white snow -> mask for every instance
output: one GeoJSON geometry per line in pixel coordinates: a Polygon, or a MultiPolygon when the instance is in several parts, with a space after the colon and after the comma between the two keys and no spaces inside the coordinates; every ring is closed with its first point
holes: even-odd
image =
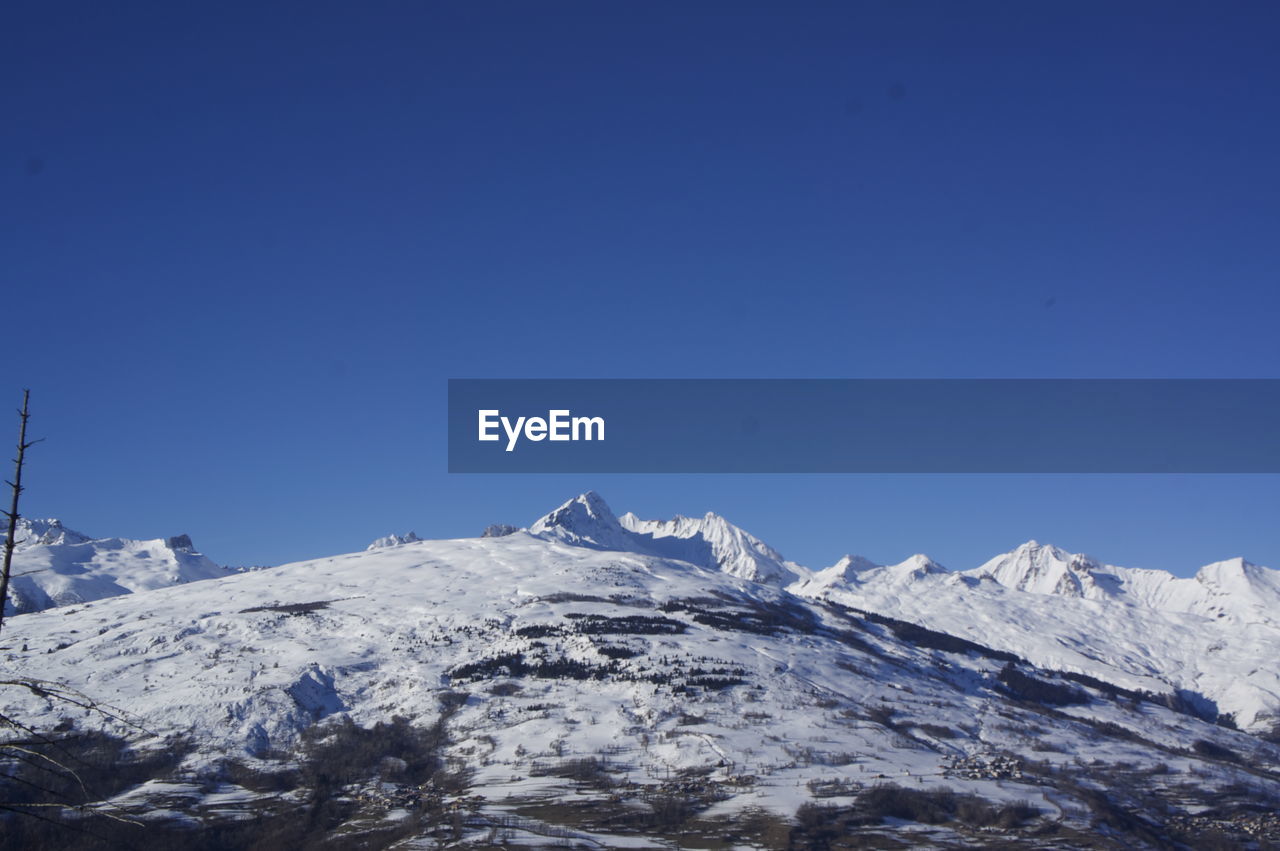
{"type": "Polygon", "coordinates": [[[1236,559],[1207,566],[1194,578],[1180,579],[1165,571],[1108,566],[1089,556],[1030,541],[972,570],[951,573],[920,555],[893,567],[851,566],[847,558],[790,588],[800,596],[823,598],[913,622],[1014,653],[1040,666],[1090,675],[1123,687],[1165,693],[1181,692],[1207,712],[1231,713],[1242,729],[1267,730],[1280,720],[1280,666],[1261,662],[1280,658],[1280,573],[1236,559]]]}
{"type": "Polygon", "coordinates": [[[404,535],[393,534],[378,538],[371,542],[366,549],[371,551],[377,549],[388,547],[399,546],[405,544],[418,542],[422,540],[415,532],[411,531],[404,535]]]}
{"type": "Polygon", "coordinates": [[[94,539],[66,527],[57,519],[41,520],[19,518],[15,539],[16,543],[6,613],[30,612],[195,581],[224,577],[236,571],[220,566],[196,550],[186,535],[150,540],[115,538],[94,539]]]}
{"type": "Polygon", "coordinates": [[[710,511],[702,518],[677,517],[666,521],[642,520],[629,512],[618,519],[597,493],[587,492],[536,521],[528,530],[532,535],[576,545],[676,559],[753,581],[786,584],[808,573],[804,569],[788,561],[763,542],[710,511]]]}
{"type": "MultiPolygon", "coordinates": [[[[113,706],[155,734],[189,733],[199,746],[186,771],[289,747],[308,726],[345,716],[364,726],[400,715],[426,723],[440,716],[441,693],[466,695],[450,725],[452,754],[467,761],[490,802],[566,793],[565,781],[536,770],[584,755],[607,758],[624,780],[653,785],[686,771],[706,770],[734,794],[717,811],[758,805],[789,813],[811,797],[808,781],[837,781],[858,789],[890,780],[924,788],[945,785],[1005,801],[1040,796],[1034,784],[957,776],[952,764],[998,753],[1075,765],[1177,763],[1204,787],[1238,781],[1244,770],[1201,760],[1185,749],[1199,738],[1263,754],[1261,741],[1145,701],[1133,707],[1091,691],[1089,702],[1049,714],[1008,700],[996,679],[1006,660],[989,653],[935,648],[827,601],[908,620],[1026,658],[1042,668],[1085,673],[1120,686],[1157,692],[1193,691],[1255,728],[1275,717],[1280,640],[1270,620],[1249,618],[1275,593],[1275,573],[1238,560],[1210,566],[1190,581],[1112,567],[1033,542],[968,573],[948,571],[922,555],[885,567],[853,556],[812,574],[716,515],[660,521],[617,516],[591,492],[568,502],[527,529],[499,537],[397,542],[359,552],[219,578],[164,587],[14,617],[6,623],[0,661],[7,678],[27,677],[64,683],[113,706]],[[1134,740],[1097,734],[1095,721],[1135,731],[1134,740]]],[[[107,539],[92,541],[50,527],[55,543],[28,542],[24,552],[85,566],[110,565],[120,586],[150,563],[204,564],[185,547],[107,539]]],[[[103,719],[25,690],[0,690],[0,711],[52,726],[64,717],[91,726],[103,719]]]]}

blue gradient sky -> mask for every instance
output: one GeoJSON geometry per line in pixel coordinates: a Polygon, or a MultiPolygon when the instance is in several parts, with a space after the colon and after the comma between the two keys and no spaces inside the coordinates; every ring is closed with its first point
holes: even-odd
{"type": "Polygon", "coordinates": [[[1187,571],[1235,554],[1280,568],[1280,480],[1273,476],[448,476],[443,415],[447,377],[1277,377],[1280,364],[1280,206],[1280,8],[1272,4],[937,3],[703,4],[499,3],[114,4],[17,2],[0,28],[0,219],[7,396],[33,388],[34,431],[48,439],[33,452],[25,514],[58,516],[89,534],[149,537],[188,532],[209,555],[226,563],[273,563],[361,548],[373,536],[412,528],[427,536],[472,535],[489,522],[527,523],[578,491],[595,487],[618,509],[656,516],[717,510],[801,562],[822,567],[849,550],[892,561],[920,550],[961,569],[1034,536],[1122,564],[1187,571]]]}

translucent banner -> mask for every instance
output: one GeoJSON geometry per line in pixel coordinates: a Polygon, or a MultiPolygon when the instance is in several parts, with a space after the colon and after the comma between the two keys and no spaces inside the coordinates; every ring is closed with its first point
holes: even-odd
{"type": "Polygon", "coordinates": [[[1214,379],[881,380],[877,379],[454,379],[449,381],[449,470],[458,473],[652,472],[657,473],[1280,473],[1280,380],[1214,379]]]}

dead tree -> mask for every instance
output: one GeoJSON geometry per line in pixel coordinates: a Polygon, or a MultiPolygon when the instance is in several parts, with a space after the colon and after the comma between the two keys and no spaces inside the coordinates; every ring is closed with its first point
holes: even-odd
{"type": "MultiPolygon", "coordinates": [[[[86,804],[92,797],[81,776],[81,767],[90,765],[72,749],[77,737],[59,728],[52,732],[40,731],[14,717],[0,712],[0,782],[0,791],[25,788],[42,794],[38,799],[11,801],[0,794],[0,811],[65,826],[72,830],[93,835],[92,831],[58,817],[64,812],[75,809],[84,814],[86,804]],[[75,801],[57,791],[58,786],[79,787],[83,801],[75,801]]],[[[12,492],[10,510],[2,513],[8,521],[0,580],[0,629],[3,625],[16,540],[25,452],[40,440],[27,441],[27,427],[29,419],[29,391],[24,389],[13,481],[7,482],[12,492]]],[[[66,704],[147,733],[143,728],[120,713],[63,684],[26,678],[0,680],[0,690],[24,690],[51,702],[66,704]]],[[[141,824],[115,807],[98,801],[92,812],[99,816],[132,825],[141,824]]]]}
{"type": "Polygon", "coordinates": [[[40,441],[27,441],[26,436],[29,417],[29,389],[24,391],[22,408],[19,412],[20,422],[14,477],[11,482],[6,482],[12,489],[11,508],[3,514],[8,520],[8,529],[4,547],[2,572],[0,572],[0,629],[3,629],[4,609],[8,599],[12,557],[16,544],[19,498],[23,489],[21,483],[26,450],[40,441]]]}

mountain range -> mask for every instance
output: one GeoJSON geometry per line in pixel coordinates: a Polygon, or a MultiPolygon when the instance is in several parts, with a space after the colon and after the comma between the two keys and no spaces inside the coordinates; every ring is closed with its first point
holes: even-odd
{"type": "Polygon", "coordinates": [[[522,529],[491,527],[483,537],[441,541],[389,535],[365,551],[231,575],[182,574],[169,564],[197,563],[189,542],[91,541],[52,522],[29,525],[18,565],[75,565],[127,592],[91,601],[44,593],[59,606],[8,618],[0,644],[0,713],[32,728],[116,737],[137,772],[116,772],[85,809],[141,821],[159,843],[218,836],[224,847],[277,830],[285,847],[310,847],[343,835],[367,847],[649,847],[888,847],[896,843],[932,847],[1187,847],[1280,840],[1280,749],[1277,745],[1277,572],[1238,560],[1209,565],[1193,578],[1115,567],[1031,541],[972,570],[951,572],[922,555],[888,566],[851,555],[820,571],[802,567],[717,515],[660,521],[615,514],[597,494],[587,492],[522,529]]]}

